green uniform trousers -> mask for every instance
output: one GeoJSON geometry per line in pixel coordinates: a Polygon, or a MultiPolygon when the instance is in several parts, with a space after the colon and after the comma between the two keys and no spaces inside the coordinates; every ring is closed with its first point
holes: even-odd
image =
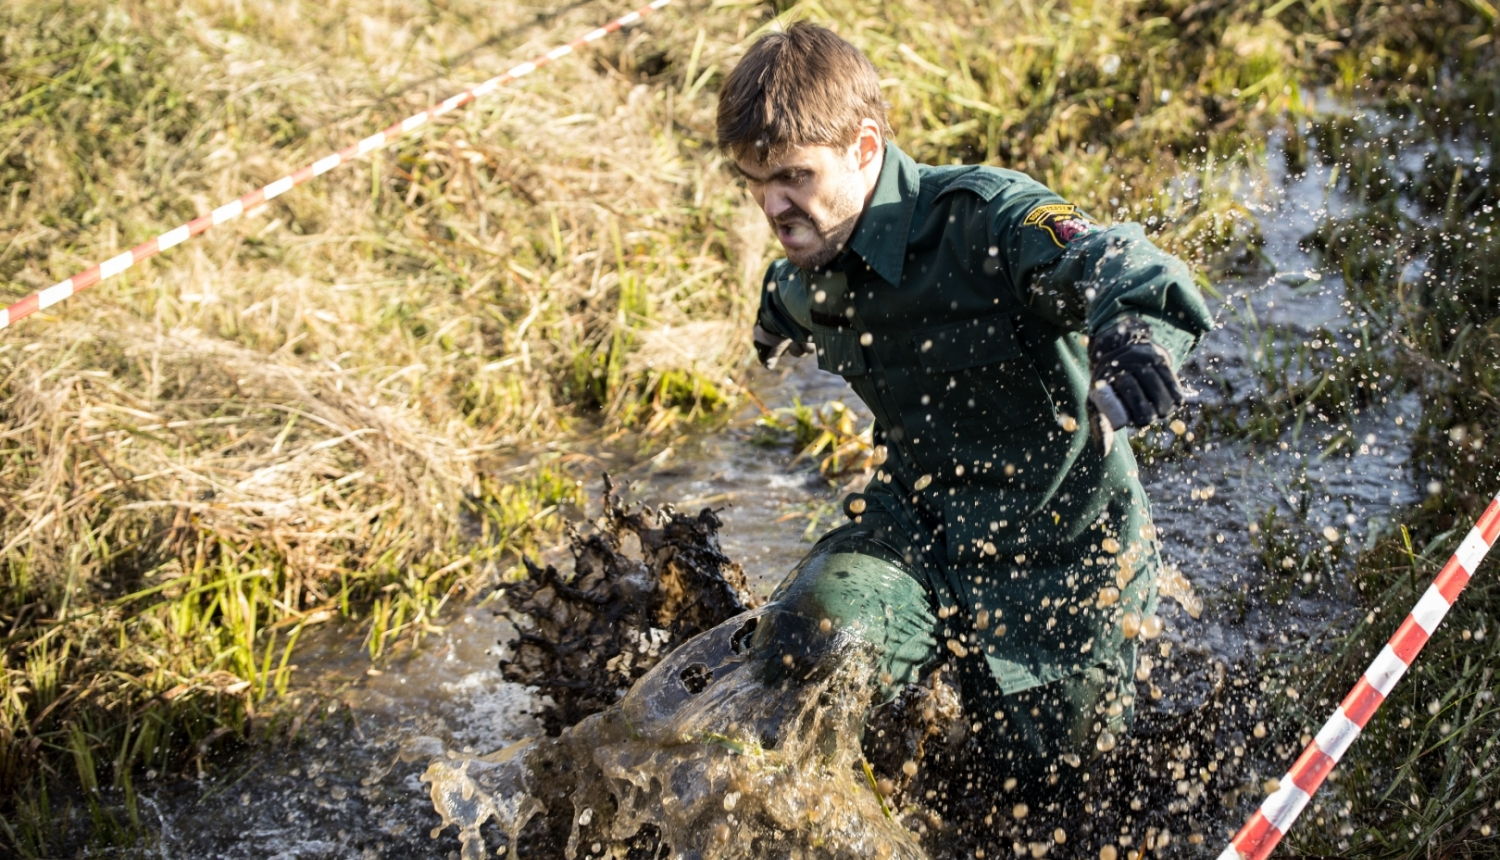
{"type": "Polygon", "coordinates": [[[967,723],[985,753],[983,781],[997,787],[1013,776],[1026,796],[1068,796],[1100,749],[1103,732],[1119,737],[1133,719],[1135,644],[1132,640],[1095,657],[1095,662],[1057,680],[1005,694],[983,656],[984,638],[997,630],[955,608],[951,615],[939,608],[957,603],[940,597],[950,588],[932,544],[919,544],[923,531],[875,504],[856,519],[827,533],[771,596],[770,601],[779,611],[766,614],[754,634],[751,651],[761,659],[770,682],[798,679],[843,636],[853,634],[873,645],[879,687],[874,702],[883,703],[945,660],[956,670],[967,723]]]}

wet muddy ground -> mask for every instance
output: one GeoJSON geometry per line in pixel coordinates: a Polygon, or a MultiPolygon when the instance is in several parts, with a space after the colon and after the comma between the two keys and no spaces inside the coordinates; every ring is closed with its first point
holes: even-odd
{"type": "MultiPolygon", "coordinates": [[[[460,846],[453,829],[430,834],[439,821],[419,776],[433,755],[489,752],[540,730],[534,692],[504,680],[499,669],[500,644],[516,633],[491,600],[456,611],[443,634],[426,641],[419,653],[372,668],[356,640],[331,627],[300,655],[297,738],[282,724],[275,745],[217,752],[204,780],[147,780],[138,788],[146,825],[161,835],[149,854],[162,857],[456,857],[460,846]]],[[[1193,585],[1203,605],[1197,618],[1170,600],[1163,603],[1172,660],[1151,679],[1163,693],[1151,706],[1166,714],[1201,704],[1220,666],[1252,671],[1260,655],[1306,638],[1347,615],[1352,603],[1348,584],[1313,570],[1268,574],[1266,560],[1277,561],[1267,524],[1294,523],[1301,533],[1329,535],[1355,553],[1391,521],[1391,514],[1421,497],[1407,473],[1408,434],[1419,404],[1395,396],[1360,411],[1345,430],[1313,414],[1268,442],[1213,438],[1182,439],[1142,468],[1166,556],[1193,585]],[[1336,435],[1353,440],[1329,451],[1336,435]]],[[[787,446],[766,447],[754,425],[759,408],[748,404],[723,432],[683,441],[645,463],[608,449],[592,451],[598,470],[614,472],[626,499],[691,511],[712,506],[724,524],[719,535],[725,555],[741,565],[750,591],[764,597],[839,514],[835,502],[849,487],[827,481],[805,462],[792,466],[787,446]]],[[[1265,240],[1261,264],[1243,278],[1215,284],[1223,297],[1213,303],[1221,327],[1208,337],[1185,374],[1205,406],[1260,396],[1258,331],[1270,329],[1281,347],[1353,330],[1337,271],[1321,271],[1303,240],[1340,200],[1327,196],[1328,176],[1314,165],[1304,177],[1288,177],[1273,157],[1269,178],[1241,195],[1257,216],[1265,240]]],[[[773,408],[852,398],[840,378],[818,372],[805,359],[776,374],[757,370],[749,380],[761,400],[773,408]]],[[[1240,822],[1226,821],[1203,830],[1208,842],[1219,839],[1240,822]]],[[[588,514],[599,515],[597,495],[588,514]]]]}

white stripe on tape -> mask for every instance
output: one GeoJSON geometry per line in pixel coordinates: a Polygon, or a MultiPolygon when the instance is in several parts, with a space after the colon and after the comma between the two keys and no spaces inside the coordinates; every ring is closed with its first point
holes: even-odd
{"type": "Polygon", "coordinates": [[[466,93],[453,96],[443,101],[439,107],[437,112],[441,114],[445,114],[457,108],[464,100],[466,93]]]}
{"type": "Polygon", "coordinates": [[[134,265],[134,259],[132,253],[128,251],[111,258],[100,265],[100,276],[101,280],[109,278],[119,274],[134,265]]]}
{"type": "Polygon", "coordinates": [[[59,283],[43,290],[38,293],[38,310],[44,309],[64,300],[73,295],[73,281],[70,277],[68,280],[59,283]]]}
{"type": "Polygon", "coordinates": [[[8,309],[0,309],[0,330],[9,326],[9,313],[8,309]]]}
{"type": "Polygon", "coordinates": [[[385,144],[385,137],[384,132],[378,132],[360,141],[357,151],[359,155],[364,155],[379,148],[385,144]]]}
{"type": "Polygon", "coordinates": [[[1429,636],[1436,630],[1451,606],[1434,584],[1430,586],[1411,612],[1412,618],[1429,636]]]}
{"type": "Polygon", "coordinates": [[[403,133],[409,132],[425,124],[428,118],[426,111],[411,116],[402,121],[401,128],[403,133]]]}
{"type": "Polygon", "coordinates": [[[1310,800],[1310,795],[1300,789],[1288,777],[1283,779],[1278,790],[1267,797],[1261,806],[1261,812],[1271,825],[1284,835],[1310,800]]]}
{"type": "Polygon", "coordinates": [[[158,251],[164,251],[183,243],[191,237],[190,231],[188,225],[182,225],[168,232],[161,235],[158,239],[158,251]]]}
{"type": "Polygon", "coordinates": [[[1341,707],[1336,709],[1326,724],[1320,730],[1315,738],[1315,742],[1321,751],[1335,761],[1339,761],[1360,733],[1360,728],[1348,718],[1341,707]]]}
{"type": "Polygon", "coordinates": [[[510,69],[506,74],[514,78],[518,78],[535,71],[536,67],[534,63],[528,61],[510,69]]]}
{"type": "Polygon", "coordinates": [[[214,225],[219,225],[235,218],[241,215],[243,211],[243,206],[240,200],[235,200],[230,203],[220,207],[212,212],[211,218],[214,225]]]}
{"type": "Polygon", "coordinates": [[[1216,860],[1242,860],[1241,856],[1232,844],[1227,847],[1221,853],[1216,860]]]}
{"type": "Polygon", "coordinates": [[[609,31],[603,28],[599,28],[590,32],[583,37],[583,41],[588,42],[592,42],[605,37],[609,34],[609,31]]]}
{"type": "Polygon", "coordinates": [[[1484,541],[1482,533],[1477,528],[1472,530],[1455,553],[1464,570],[1472,576],[1489,549],[1489,545],[1484,541]]]}
{"type": "Polygon", "coordinates": [[[650,4],[650,8],[658,10],[669,4],[672,0],[655,0],[650,4]]]}
{"type": "Polygon", "coordinates": [[[293,180],[289,175],[272,183],[265,187],[264,192],[264,196],[267,201],[285,193],[294,187],[293,180]]]}
{"type": "Polygon", "coordinates": [[[573,49],[571,45],[565,44],[554,49],[546,54],[547,58],[551,60],[557,60],[572,53],[573,49]]]}
{"type": "Polygon", "coordinates": [[[340,155],[336,153],[315,162],[312,167],[312,175],[319,176],[335,168],[341,164],[342,160],[340,155]]]}
{"type": "Polygon", "coordinates": [[[1367,680],[1383,697],[1388,696],[1390,691],[1408,668],[1387,643],[1377,655],[1365,673],[1367,680]]]}
{"type": "Polygon", "coordinates": [[[619,24],[622,26],[628,26],[635,23],[640,20],[642,16],[639,11],[633,11],[618,19],[619,24]]]}
{"type": "Polygon", "coordinates": [[[476,98],[480,98],[488,95],[499,87],[501,78],[498,77],[487,80],[473,89],[473,93],[476,98]]]}

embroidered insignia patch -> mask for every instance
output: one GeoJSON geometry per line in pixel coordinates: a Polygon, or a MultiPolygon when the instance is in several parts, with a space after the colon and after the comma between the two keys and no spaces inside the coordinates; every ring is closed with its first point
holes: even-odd
{"type": "Polygon", "coordinates": [[[1058,247],[1064,247],[1078,237],[1094,231],[1097,227],[1078,211],[1074,204],[1059,203],[1036,206],[1023,220],[1023,226],[1039,228],[1047,232],[1058,247]]]}

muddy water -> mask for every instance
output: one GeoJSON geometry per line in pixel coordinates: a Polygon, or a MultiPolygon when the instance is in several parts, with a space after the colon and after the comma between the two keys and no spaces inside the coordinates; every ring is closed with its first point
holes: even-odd
{"type": "MultiPolygon", "coordinates": [[[[504,780],[517,778],[504,762],[478,758],[538,731],[528,691],[504,682],[496,669],[496,645],[513,634],[489,605],[472,605],[455,614],[446,631],[415,654],[372,673],[355,640],[333,629],[299,657],[304,712],[297,741],[219,756],[212,776],[200,782],[146,783],[141,790],[146,824],[161,833],[152,854],[164,857],[458,857],[463,849],[454,827],[444,829],[420,777],[427,768],[472,769],[493,784],[476,786],[460,802],[494,801],[504,780]]],[[[1257,526],[1271,509],[1316,535],[1330,529],[1355,552],[1390,523],[1393,512],[1421,497],[1406,471],[1407,434],[1420,404],[1394,397],[1351,418],[1354,443],[1325,454],[1334,427],[1312,416],[1270,444],[1203,438],[1142,468],[1167,559],[1192,583],[1203,606],[1196,619],[1180,605],[1164,602],[1168,638],[1178,654],[1170,672],[1154,679],[1164,692],[1153,708],[1186,708],[1199,699],[1214,664],[1241,664],[1259,654],[1314,632],[1347,614],[1351,595],[1338,579],[1292,580],[1281,603],[1264,599],[1265,572],[1257,526]]],[[[790,468],[787,449],[757,444],[756,407],[747,406],[726,431],[677,443],[669,452],[639,464],[611,451],[594,452],[634,500],[721,509],[724,552],[742,563],[753,589],[765,595],[837,517],[836,500],[851,488],[824,480],[804,464],[790,468]]],[[[1347,203],[1327,193],[1328,174],[1315,166],[1304,176],[1288,176],[1274,157],[1266,179],[1242,192],[1265,236],[1264,265],[1252,276],[1219,284],[1218,329],[1208,337],[1185,374],[1204,403],[1257,397],[1257,327],[1274,327],[1283,346],[1353,327],[1337,271],[1323,271],[1301,243],[1320,220],[1347,203]]],[[[856,406],[842,381],[801,360],[780,373],[757,371],[749,377],[752,388],[772,408],[841,398],[856,406]]],[[[620,762],[643,753],[621,740],[620,762]]],[[[640,820],[667,812],[642,801],[640,820]]],[[[729,768],[722,756],[704,767],[729,768]]]]}

